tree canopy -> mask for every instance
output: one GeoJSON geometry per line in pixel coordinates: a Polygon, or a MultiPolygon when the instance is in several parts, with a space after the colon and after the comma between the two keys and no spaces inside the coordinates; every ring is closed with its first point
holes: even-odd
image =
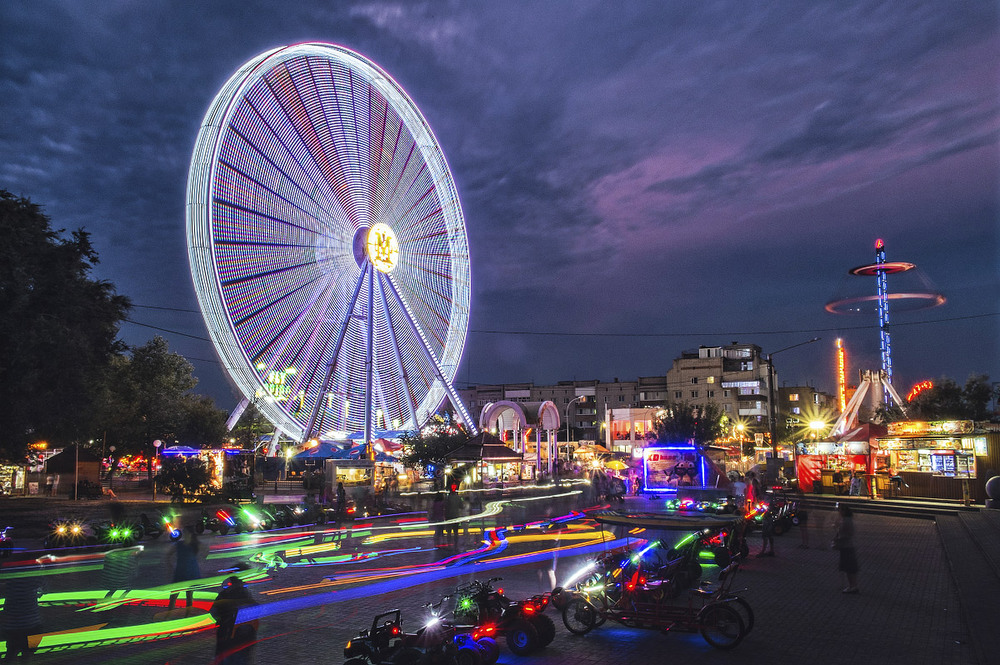
{"type": "Polygon", "coordinates": [[[950,420],[954,419],[975,420],[987,420],[991,415],[990,404],[996,395],[987,375],[971,375],[963,387],[950,378],[942,378],[934,386],[919,393],[907,406],[907,420],[950,420]]]}
{"type": "Polygon", "coordinates": [[[63,230],[53,230],[49,219],[37,204],[0,189],[0,276],[0,403],[0,457],[21,458],[28,444],[42,440],[61,445],[85,438],[92,429],[96,392],[93,388],[94,379],[123,347],[117,340],[118,330],[130,307],[129,299],[116,293],[111,283],[91,278],[91,270],[99,261],[86,231],[78,229],[65,238],[63,230]]]}
{"type": "Polygon", "coordinates": [[[704,445],[713,441],[723,433],[723,415],[717,404],[692,405],[685,402],[670,402],[657,412],[653,421],[653,429],[656,434],[658,442],[682,442],[691,441],[698,445],[704,445]]]}
{"type": "Polygon", "coordinates": [[[406,466],[427,468],[432,465],[436,466],[440,472],[447,463],[447,455],[461,446],[469,439],[468,435],[462,425],[456,423],[449,417],[435,416],[425,428],[417,436],[405,436],[400,439],[403,446],[403,454],[400,461],[406,466]]]}
{"type": "Polygon", "coordinates": [[[220,444],[225,434],[225,412],[217,409],[210,398],[190,393],[197,383],[192,373],[193,367],[185,358],[169,351],[166,340],[158,336],[141,346],[129,347],[129,353],[114,357],[105,377],[100,421],[107,433],[107,443],[116,445],[121,453],[148,453],[152,440],[220,444]]]}

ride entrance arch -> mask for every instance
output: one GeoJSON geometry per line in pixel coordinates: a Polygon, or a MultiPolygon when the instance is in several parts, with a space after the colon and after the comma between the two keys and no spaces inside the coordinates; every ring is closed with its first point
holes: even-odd
{"type": "Polygon", "coordinates": [[[524,459],[524,468],[532,469],[530,477],[537,478],[541,470],[545,469],[550,477],[554,476],[557,450],[556,436],[561,424],[559,410],[552,401],[532,402],[517,402],[506,400],[486,404],[480,415],[479,429],[496,433],[505,443],[521,453],[524,459]]]}

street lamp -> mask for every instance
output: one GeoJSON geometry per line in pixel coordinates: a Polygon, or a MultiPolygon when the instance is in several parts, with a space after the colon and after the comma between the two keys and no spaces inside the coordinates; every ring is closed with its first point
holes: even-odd
{"type": "Polygon", "coordinates": [[[815,337],[811,339],[789,346],[767,354],[768,368],[768,391],[769,431],[772,447],[772,458],[778,459],[778,447],[776,425],[776,419],[777,411],[775,401],[773,356],[777,354],[788,350],[819,341],[821,337],[815,337]]]}
{"type": "MultiPolygon", "coordinates": [[[[564,411],[566,415],[566,445],[569,446],[569,405],[574,402],[578,402],[582,399],[586,399],[588,397],[585,395],[579,395],[566,403],[566,407],[564,411]]],[[[556,448],[559,447],[557,443],[556,448]]]]}

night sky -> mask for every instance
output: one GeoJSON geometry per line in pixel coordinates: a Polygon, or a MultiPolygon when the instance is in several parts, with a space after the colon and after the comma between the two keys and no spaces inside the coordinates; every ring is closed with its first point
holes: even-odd
{"type": "Polygon", "coordinates": [[[774,352],[818,335],[823,341],[776,355],[779,382],[834,390],[834,339],[844,337],[851,372],[880,366],[877,315],[835,316],[823,308],[831,299],[875,293],[874,279],[848,276],[848,269],[874,261],[874,240],[884,238],[890,260],[914,262],[920,269],[888,280],[896,292],[940,291],[948,303],[935,309],[892,312],[895,383],[904,394],[918,380],[986,373],[1000,382],[998,240],[1000,204],[1000,31],[997,2],[494,2],[148,2],[8,0],[0,4],[0,186],[43,205],[56,228],[89,230],[101,260],[94,276],[111,281],[137,305],[121,336],[134,345],[161,334],[194,364],[200,388],[228,410],[237,400],[220,368],[196,305],[185,247],[185,189],[196,133],[213,96],[241,64],[267,49],[304,40],[340,43],[374,60],[401,84],[424,114],[445,152],[462,200],[471,248],[473,288],[471,325],[457,384],[662,376],[682,350],[740,340],[774,352]]]}

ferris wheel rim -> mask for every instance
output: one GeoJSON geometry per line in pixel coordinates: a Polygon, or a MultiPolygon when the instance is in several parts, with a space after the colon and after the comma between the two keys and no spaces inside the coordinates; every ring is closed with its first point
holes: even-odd
{"type": "MultiPolygon", "coordinates": [[[[218,262],[213,258],[206,263],[205,256],[216,257],[212,200],[225,130],[248,91],[269,72],[283,63],[309,56],[336,59],[345,66],[358,67],[368,75],[367,82],[377,88],[419,147],[421,158],[430,171],[434,186],[441,188],[451,205],[442,206],[450,242],[460,249],[450,257],[459,303],[449,311],[446,337],[442,344],[441,363],[447,381],[454,380],[464,348],[468,327],[468,302],[471,292],[471,275],[467,233],[456,187],[445,157],[426,120],[399,84],[376,64],[351,49],[333,44],[309,42],[266,51],[249,61],[230,78],[213,100],[201,126],[189,175],[187,212],[188,218],[189,254],[196,291],[214,346],[228,374],[247,398],[263,389],[262,378],[252,370],[254,361],[236,328],[233,314],[226,305],[218,262]]],[[[267,414],[289,436],[302,436],[302,424],[281,408],[266,408],[267,414]]],[[[445,397],[443,387],[431,384],[418,407],[424,412],[419,418],[427,419],[445,397]]]]}

